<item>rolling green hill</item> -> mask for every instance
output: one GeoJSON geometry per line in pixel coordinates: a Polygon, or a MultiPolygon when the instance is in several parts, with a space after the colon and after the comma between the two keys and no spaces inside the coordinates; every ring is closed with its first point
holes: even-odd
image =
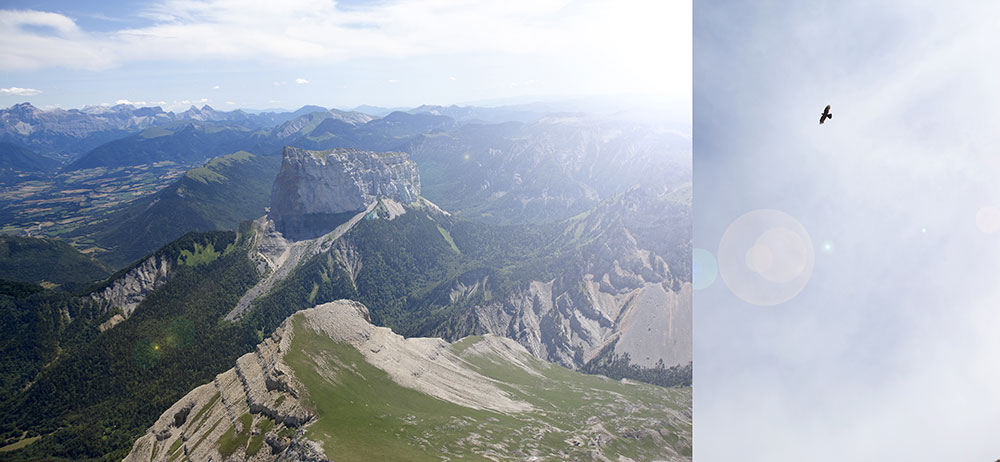
{"type": "Polygon", "coordinates": [[[98,280],[108,276],[111,272],[107,266],[80,252],[62,241],[55,239],[0,235],[0,279],[35,283],[64,284],[82,284],[98,280]]]}
{"type": "Polygon", "coordinates": [[[179,179],[169,186],[148,197],[142,198],[111,214],[101,224],[80,231],[91,236],[97,246],[108,251],[96,256],[116,267],[121,267],[134,261],[188,232],[235,229],[240,222],[263,215],[270,198],[271,186],[280,166],[280,157],[260,156],[241,151],[213,159],[201,167],[189,170],[179,179]]]}

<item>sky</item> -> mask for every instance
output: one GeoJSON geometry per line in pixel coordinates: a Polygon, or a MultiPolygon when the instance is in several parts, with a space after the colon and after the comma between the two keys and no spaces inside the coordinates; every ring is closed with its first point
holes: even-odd
{"type": "Polygon", "coordinates": [[[182,110],[193,104],[208,104],[217,109],[297,108],[307,104],[345,108],[365,104],[389,107],[409,107],[426,104],[522,102],[537,99],[618,95],[644,95],[655,101],[690,105],[691,71],[691,1],[628,0],[609,2],[594,0],[389,0],[367,1],[303,0],[163,0],[147,2],[106,1],[98,2],[5,0],[0,3],[0,107],[28,101],[37,106],[70,108],[124,102],[182,110]]]}
{"type": "Polygon", "coordinates": [[[994,460],[1000,457],[1000,303],[1000,156],[1000,113],[1000,50],[996,47],[1000,5],[985,1],[950,3],[911,1],[762,2],[752,7],[711,0],[696,2],[694,13],[694,238],[695,254],[694,335],[694,454],[697,461],[771,461],[994,460]],[[835,118],[820,126],[818,117],[828,103],[835,118]]]}

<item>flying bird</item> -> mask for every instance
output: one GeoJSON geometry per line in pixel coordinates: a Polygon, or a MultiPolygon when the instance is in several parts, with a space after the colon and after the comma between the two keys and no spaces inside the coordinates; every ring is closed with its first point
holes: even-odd
{"type": "Polygon", "coordinates": [[[819,122],[822,126],[826,119],[832,119],[834,115],[830,112],[831,106],[827,105],[824,110],[824,111],[821,115],[819,122]]]}

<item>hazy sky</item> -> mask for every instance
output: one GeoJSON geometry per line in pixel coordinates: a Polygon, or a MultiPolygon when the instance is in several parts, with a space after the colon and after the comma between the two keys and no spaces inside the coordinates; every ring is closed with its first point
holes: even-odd
{"type": "Polygon", "coordinates": [[[696,1],[694,32],[694,245],[719,257],[719,266],[754,275],[759,283],[755,290],[729,285],[721,276],[694,294],[694,446],[696,461],[773,461],[994,460],[1000,456],[1000,211],[1000,50],[998,44],[1000,5],[994,2],[766,2],[753,8],[720,1],[696,1]],[[783,233],[794,228],[757,211],[757,227],[735,226],[742,250],[719,252],[723,234],[742,215],[761,209],[778,210],[797,221],[806,234],[814,264],[802,291],[784,303],[758,307],[759,291],[780,293],[791,284],[765,274],[761,267],[807,271],[798,248],[785,249],[758,236],[769,224],[783,233]],[[832,104],[833,119],[820,127],[819,116],[826,104],[832,104]]]}
{"type": "Polygon", "coordinates": [[[690,101],[691,71],[691,2],[648,0],[602,1],[540,0],[472,1],[468,0],[358,1],[306,0],[165,0],[142,3],[119,1],[98,2],[6,0],[0,6],[0,107],[28,100],[37,106],[58,105],[65,108],[122,101],[161,105],[170,109],[184,109],[191,104],[209,104],[219,109],[283,107],[296,108],[307,103],[346,108],[362,104],[408,106],[489,100],[518,97],[554,97],[644,93],[668,101],[690,101]]]}

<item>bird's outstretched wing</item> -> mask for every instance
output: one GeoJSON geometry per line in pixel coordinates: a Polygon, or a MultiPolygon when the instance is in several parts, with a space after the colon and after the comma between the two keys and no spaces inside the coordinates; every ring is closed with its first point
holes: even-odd
{"type": "Polygon", "coordinates": [[[828,114],[831,108],[831,105],[828,104],[825,108],[824,110],[824,114],[828,114]]]}
{"type": "Polygon", "coordinates": [[[822,125],[825,121],[826,118],[826,114],[824,113],[823,115],[822,113],[819,121],[819,125],[820,123],[822,125]]]}

